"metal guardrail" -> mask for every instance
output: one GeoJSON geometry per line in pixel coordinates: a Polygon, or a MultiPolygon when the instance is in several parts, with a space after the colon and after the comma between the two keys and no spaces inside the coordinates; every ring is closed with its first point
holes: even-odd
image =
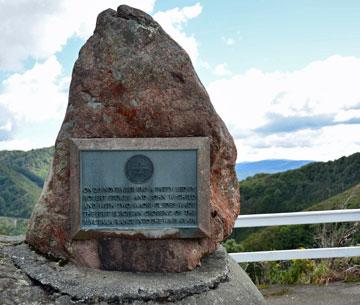
{"type": "Polygon", "coordinates": [[[236,228],[245,227],[255,227],[270,226],[285,225],[308,224],[330,223],[339,222],[355,222],[360,221],[360,209],[349,209],[345,210],[332,210],[318,211],[300,212],[284,213],[262,214],[240,215],[236,221],[235,226],[236,228]]]}
{"type": "MultiPolygon", "coordinates": [[[[235,223],[235,228],[257,227],[285,225],[308,224],[333,223],[338,222],[356,222],[360,221],[360,209],[349,209],[345,210],[331,210],[319,211],[299,212],[285,213],[259,214],[243,215],[239,216],[235,223]]],[[[279,260],[304,259],[330,258],[341,257],[351,257],[360,256],[360,246],[354,246],[352,247],[322,248],[316,249],[306,249],[286,250],[266,251],[231,253],[229,254],[238,262],[274,261],[279,260]]],[[[14,220],[14,218],[4,217],[0,217],[0,219],[10,219],[14,220]]],[[[23,218],[18,218],[15,220],[28,220],[23,218]]]]}
{"type": "MultiPolygon", "coordinates": [[[[333,223],[336,222],[356,222],[360,221],[360,209],[349,209],[347,210],[337,210],[317,211],[267,214],[262,214],[242,215],[237,218],[234,228],[255,227],[285,225],[306,224],[333,223]]],[[[232,257],[238,262],[274,261],[278,260],[305,259],[327,258],[360,256],[360,246],[355,246],[353,247],[343,247],[331,248],[309,249],[284,250],[230,253],[231,258],[232,257]]]]}
{"type": "Polygon", "coordinates": [[[230,253],[230,256],[238,262],[247,262],[270,261],[284,260],[301,259],[313,259],[326,258],[347,257],[351,257],[360,256],[360,246],[355,246],[353,247],[343,247],[329,248],[309,249],[287,250],[266,251],[250,252],[234,253],[230,253]]]}

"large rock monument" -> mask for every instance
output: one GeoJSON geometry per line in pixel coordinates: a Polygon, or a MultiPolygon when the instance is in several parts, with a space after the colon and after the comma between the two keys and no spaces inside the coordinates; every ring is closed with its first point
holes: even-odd
{"type": "MultiPolygon", "coordinates": [[[[139,10],[121,5],[117,11],[109,9],[99,14],[94,33],[82,48],[73,70],[68,106],[63,124],[56,140],[53,164],[40,199],[33,212],[26,240],[40,252],[67,259],[80,265],[103,269],[147,271],[182,271],[191,270],[201,264],[201,258],[205,255],[214,252],[220,242],[230,234],[239,211],[239,189],[234,169],[236,150],[233,140],[224,123],[214,110],[207,93],[196,74],[188,55],[150,16],[139,10]],[[72,213],[80,213],[74,207],[70,179],[72,165],[70,159],[71,139],[176,138],[190,139],[196,137],[207,137],[210,144],[210,168],[209,181],[210,185],[208,207],[209,231],[201,236],[186,238],[178,237],[176,233],[163,233],[147,236],[141,232],[132,235],[96,234],[96,230],[84,238],[73,238],[72,229],[74,225],[72,213]]],[[[112,149],[122,149],[114,143],[112,149]]]]}
{"type": "Polygon", "coordinates": [[[57,304],[189,304],[247,304],[259,305],[264,304],[263,298],[241,268],[231,259],[219,244],[230,235],[240,209],[239,187],[235,173],[236,149],[232,138],[223,122],[214,110],[207,93],[196,74],[188,55],[150,16],[139,10],[122,5],[116,11],[109,9],[99,15],[94,33],[82,48],[73,70],[67,111],[56,141],[53,161],[40,198],[33,212],[26,237],[27,244],[17,241],[15,246],[0,248],[0,253],[30,278],[34,284],[46,289],[48,297],[57,304]]]}

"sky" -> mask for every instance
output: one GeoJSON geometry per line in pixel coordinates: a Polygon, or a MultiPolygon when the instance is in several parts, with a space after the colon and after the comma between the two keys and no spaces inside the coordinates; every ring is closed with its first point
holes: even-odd
{"type": "Polygon", "coordinates": [[[360,2],[356,0],[319,0],[315,1],[247,0],[206,1],[178,0],[134,0],[124,1],[102,0],[0,0],[0,150],[26,150],[53,145],[65,114],[72,68],[80,48],[93,32],[97,14],[108,8],[114,8],[123,3],[139,8],[152,15],[169,34],[188,52],[199,76],[206,88],[217,112],[221,116],[235,140],[238,152],[238,162],[268,159],[331,160],[360,151],[360,2]]]}

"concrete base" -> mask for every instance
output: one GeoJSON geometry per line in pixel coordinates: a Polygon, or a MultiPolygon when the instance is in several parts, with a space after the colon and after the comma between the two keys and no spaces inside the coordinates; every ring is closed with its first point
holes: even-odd
{"type": "Polygon", "coordinates": [[[0,252],[10,259],[17,268],[31,278],[33,284],[45,290],[47,294],[56,296],[49,299],[49,303],[40,304],[131,304],[140,305],[145,304],[149,305],[158,304],[189,305],[221,304],[264,305],[265,301],[260,293],[243,270],[230,258],[222,247],[202,261],[202,266],[190,272],[178,273],[139,273],[108,271],[104,271],[93,269],[81,268],[69,263],[64,266],[58,263],[47,259],[31,250],[25,242],[18,245],[10,245],[0,248],[0,252]]]}

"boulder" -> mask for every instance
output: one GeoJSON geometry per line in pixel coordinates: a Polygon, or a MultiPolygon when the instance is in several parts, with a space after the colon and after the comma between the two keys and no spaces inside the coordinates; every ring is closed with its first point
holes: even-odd
{"type": "Polygon", "coordinates": [[[116,11],[109,9],[99,14],[94,33],[81,49],[73,70],[68,106],[64,120],[56,140],[54,158],[40,198],[33,211],[26,237],[27,242],[42,253],[65,259],[86,267],[118,270],[176,272],[191,270],[200,264],[204,255],[214,252],[220,242],[230,235],[239,211],[239,187],[234,168],[236,157],[236,148],[232,138],[223,122],[216,112],[204,87],[198,77],[187,54],[160,26],[152,17],[141,11],[122,4],[116,11]],[[78,240],[72,240],[70,232],[70,213],[72,204],[70,196],[69,138],[147,138],[151,137],[208,137],[210,141],[210,214],[211,233],[209,237],[198,239],[133,239],[117,238],[78,240]],[[109,263],[104,254],[109,252],[116,253],[117,259],[109,263]]]}

